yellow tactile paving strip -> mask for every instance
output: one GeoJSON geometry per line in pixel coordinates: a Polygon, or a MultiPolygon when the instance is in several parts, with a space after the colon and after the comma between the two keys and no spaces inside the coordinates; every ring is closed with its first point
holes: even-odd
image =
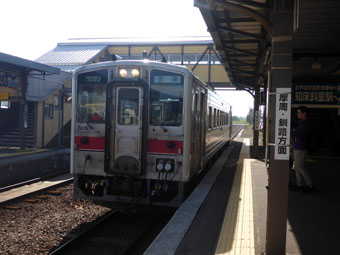
{"type": "Polygon", "coordinates": [[[251,163],[252,159],[249,159],[249,139],[243,139],[243,143],[235,175],[232,189],[229,200],[220,234],[216,249],[214,254],[255,254],[254,233],[253,208],[252,186],[251,171],[251,163]]]}

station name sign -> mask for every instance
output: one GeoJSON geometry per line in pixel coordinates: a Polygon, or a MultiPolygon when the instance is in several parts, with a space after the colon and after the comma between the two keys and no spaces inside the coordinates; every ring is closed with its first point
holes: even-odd
{"type": "Polygon", "coordinates": [[[333,105],[340,105],[340,84],[328,83],[294,83],[293,86],[293,91],[292,104],[300,104],[333,105]]]}

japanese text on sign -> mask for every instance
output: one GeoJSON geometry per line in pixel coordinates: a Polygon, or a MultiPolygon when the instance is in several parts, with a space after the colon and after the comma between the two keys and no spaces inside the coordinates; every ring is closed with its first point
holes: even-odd
{"type": "Polygon", "coordinates": [[[306,85],[301,85],[296,84],[295,86],[294,84],[294,94],[293,99],[294,103],[299,104],[333,104],[337,105],[340,104],[340,85],[333,84],[333,85],[322,84],[306,85]]]}
{"type": "Polygon", "coordinates": [[[289,160],[290,131],[290,123],[291,101],[291,88],[277,88],[276,95],[276,109],[275,132],[275,149],[274,160],[289,160]]]}

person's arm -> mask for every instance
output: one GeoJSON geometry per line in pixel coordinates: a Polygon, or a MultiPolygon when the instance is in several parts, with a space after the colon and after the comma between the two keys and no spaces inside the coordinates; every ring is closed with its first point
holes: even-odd
{"type": "Polygon", "coordinates": [[[291,136],[293,137],[302,136],[304,131],[304,127],[301,123],[297,128],[292,130],[291,132],[291,136]]]}

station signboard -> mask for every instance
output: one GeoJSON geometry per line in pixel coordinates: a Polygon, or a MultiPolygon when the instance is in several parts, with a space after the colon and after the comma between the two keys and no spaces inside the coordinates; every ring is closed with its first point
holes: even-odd
{"type": "Polygon", "coordinates": [[[293,86],[293,91],[292,104],[326,105],[340,105],[340,84],[332,83],[294,83],[293,86]]]}
{"type": "Polygon", "coordinates": [[[277,88],[276,95],[276,109],[275,132],[275,147],[274,160],[288,160],[290,153],[290,122],[291,116],[290,118],[291,108],[291,88],[277,88]]]}

